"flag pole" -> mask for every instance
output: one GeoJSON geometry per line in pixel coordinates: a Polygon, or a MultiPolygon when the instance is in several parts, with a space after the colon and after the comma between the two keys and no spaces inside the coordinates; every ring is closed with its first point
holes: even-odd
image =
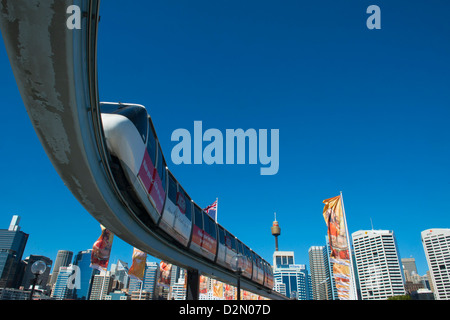
{"type": "Polygon", "coordinates": [[[216,198],[216,217],[215,218],[217,224],[218,218],[218,198],[216,198]]]}
{"type": "Polygon", "coordinates": [[[348,251],[349,249],[350,266],[351,274],[351,278],[352,294],[353,300],[357,300],[356,287],[354,271],[353,265],[352,250],[351,248],[349,235],[346,217],[344,203],[342,192],[343,191],[340,191],[341,203],[346,232],[348,251]]]}

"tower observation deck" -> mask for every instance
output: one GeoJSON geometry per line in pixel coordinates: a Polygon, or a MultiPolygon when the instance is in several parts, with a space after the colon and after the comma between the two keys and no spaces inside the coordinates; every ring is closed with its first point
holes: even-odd
{"type": "Polygon", "coordinates": [[[276,211],[274,214],[275,220],[274,218],[273,224],[271,228],[271,232],[272,234],[275,238],[275,251],[278,251],[278,237],[281,233],[281,229],[280,228],[277,220],[276,219],[276,211]]]}

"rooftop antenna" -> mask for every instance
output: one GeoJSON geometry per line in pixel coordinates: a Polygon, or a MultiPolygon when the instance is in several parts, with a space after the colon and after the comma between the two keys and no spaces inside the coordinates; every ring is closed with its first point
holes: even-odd
{"type": "Polygon", "coordinates": [[[372,232],[374,230],[373,225],[372,218],[370,217],[371,224],[372,232]]]}

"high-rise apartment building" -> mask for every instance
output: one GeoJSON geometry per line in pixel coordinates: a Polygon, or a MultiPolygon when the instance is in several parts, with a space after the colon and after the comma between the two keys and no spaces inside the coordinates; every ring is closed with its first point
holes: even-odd
{"type": "Polygon", "coordinates": [[[310,267],[311,277],[313,296],[314,300],[332,300],[332,283],[330,275],[330,270],[328,257],[327,252],[325,246],[313,246],[308,249],[310,267]]]}
{"type": "Polygon", "coordinates": [[[450,300],[450,229],[429,229],[421,232],[421,236],[424,249],[430,272],[433,285],[433,292],[436,300],[450,300]]]}
{"type": "Polygon", "coordinates": [[[383,230],[363,230],[352,233],[354,252],[359,280],[361,297],[364,300],[382,300],[394,296],[405,294],[404,279],[398,249],[393,231],[383,230]]]}
{"type": "Polygon", "coordinates": [[[23,254],[29,235],[21,231],[19,225],[20,217],[14,214],[8,229],[0,229],[0,288],[17,288],[20,284],[23,270],[21,261],[23,254]]]}

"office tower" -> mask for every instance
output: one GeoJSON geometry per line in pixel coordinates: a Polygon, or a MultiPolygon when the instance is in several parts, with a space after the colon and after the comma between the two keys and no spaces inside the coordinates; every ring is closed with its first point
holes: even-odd
{"type": "Polygon", "coordinates": [[[50,281],[50,285],[53,286],[57,280],[58,274],[60,267],[64,266],[65,267],[69,266],[72,262],[72,260],[73,252],[66,250],[59,250],[56,258],[52,274],[50,281]]]}
{"type": "Polygon", "coordinates": [[[415,259],[411,257],[412,258],[402,258],[401,260],[403,267],[403,271],[405,278],[405,289],[408,295],[412,296],[416,294],[419,289],[423,289],[426,285],[421,276],[417,273],[417,269],[415,259]]]}
{"type": "Polygon", "coordinates": [[[72,299],[73,297],[74,288],[72,286],[68,285],[69,279],[75,271],[72,265],[68,266],[61,266],[57,273],[57,278],[53,287],[52,293],[51,295],[52,299],[59,300],[72,299]]]}
{"type": "Polygon", "coordinates": [[[103,271],[99,274],[94,276],[94,278],[91,291],[89,298],[89,300],[105,300],[106,295],[108,295],[112,288],[114,277],[112,276],[110,271],[106,271],[106,272],[103,271]]]}
{"type": "Polygon", "coordinates": [[[186,298],[186,270],[182,268],[178,267],[177,267],[180,271],[175,273],[173,269],[172,270],[172,277],[177,279],[173,283],[171,280],[171,283],[170,298],[174,300],[185,300],[186,298]]]}
{"type": "Polygon", "coordinates": [[[421,237],[433,285],[433,292],[436,300],[450,300],[450,229],[429,229],[421,232],[421,237]]]}
{"type": "Polygon", "coordinates": [[[146,262],[145,271],[143,281],[140,281],[132,277],[129,282],[129,293],[133,295],[132,299],[135,299],[135,297],[141,297],[141,299],[151,299],[153,296],[157,279],[159,269],[159,265],[155,262],[146,262]]]}
{"type": "Polygon", "coordinates": [[[294,252],[292,251],[275,251],[273,255],[273,264],[274,268],[280,268],[284,266],[288,266],[294,264],[294,252]]]}
{"type": "Polygon", "coordinates": [[[382,300],[393,296],[404,295],[405,291],[402,268],[400,261],[398,248],[393,231],[381,230],[363,230],[352,233],[354,251],[361,293],[362,300],[382,300]]]}
{"type": "Polygon", "coordinates": [[[78,252],[74,259],[73,264],[79,268],[78,272],[79,280],[79,287],[76,286],[74,287],[73,298],[79,300],[88,300],[92,286],[93,282],[93,277],[101,272],[97,269],[90,267],[92,249],[82,251],[78,252]]]}
{"type": "Polygon", "coordinates": [[[308,249],[310,267],[312,283],[312,287],[313,295],[314,300],[332,300],[332,283],[330,275],[330,270],[328,257],[327,252],[325,246],[313,246],[308,249]]]}
{"type": "Polygon", "coordinates": [[[402,258],[401,261],[403,268],[404,275],[405,277],[405,281],[415,282],[413,280],[414,274],[417,275],[417,269],[416,265],[415,260],[414,258],[402,258]]]}
{"type": "Polygon", "coordinates": [[[126,288],[128,287],[129,278],[128,273],[129,268],[128,267],[128,263],[125,262],[119,259],[116,264],[111,264],[111,270],[115,277],[116,281],[118,281],[123,284],[123,287],[126,288]]]}
{"type": "Polygon", "coordinates": [[[145,291],[150,292],[153,294],[157,279],[158,269],[159,271],[159,266],[160,265],[155,262],[147,262],[146,265],[143,288],[145,291]]]}
{"type": "Polygon", "coordinates": [[[275,287],[283,290],[288,298],[299,300],[311,300],[312,298],[311,278],[304,264],[295,264],[294,252],[290,251],[275,251],[273,255],[274,265],[274,275],[275,287]]]}
{"type": "Polygon", "coordinates": [[[23,273],[22,262],[21,263],[22,257],[29,235],[21,231],[19,225],[20,217],[14,214],[8,229],[0,229],[0,288],[18,288],[23,273]]]}
{"type": "Polygon", "coordinates": [[[30,288],[33,284],[35,276],[31,271],[31,267],[34,262],[41,260],[46,264],[46,269],[44,273],[38,277],[37,281],[36,286],[40,286],[43,290],[47,291],[47,285],[49,281],[51,266],[52,268],[52,260],[48,257],[37,255],[31,255],[24,260],[25,264],[25,268],[23,277],[21,282],[21,286],[22,286],[26,289],[30,288]]]}

